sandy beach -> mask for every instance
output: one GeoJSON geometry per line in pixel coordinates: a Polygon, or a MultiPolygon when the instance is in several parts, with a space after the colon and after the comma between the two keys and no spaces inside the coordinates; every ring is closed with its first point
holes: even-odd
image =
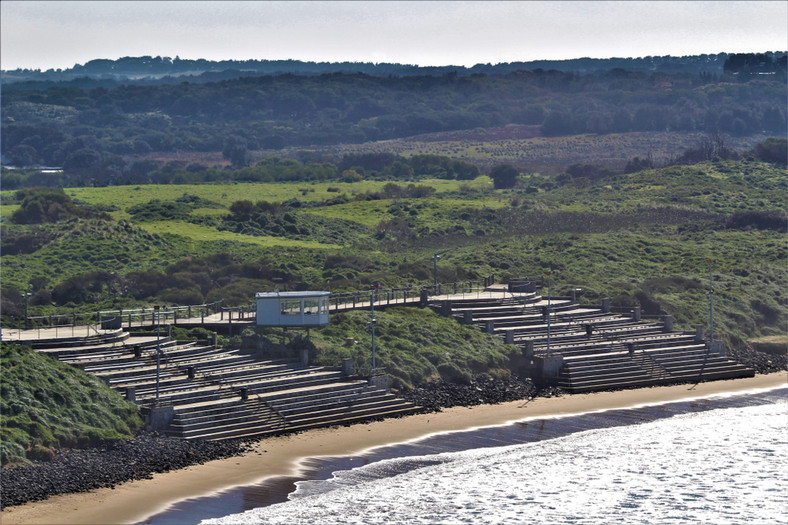
{"type": "Polygon", "coordinates": [[[447,409],[439,413],[424,414],[359,425],[312,430],[300,434],[263,439],[248,453],[243,456],[211,462],[168,473],[154,475],[153,479],[128,482],[115,488],[53,497],[47,500],[10,508],[0,512],[0,523],[5,525],[22,524],[115,524],[139,522],[180,500],[215,493],[232,487],[257,483],[268,477],[297,474],[306,458],[357,454],[369,448],[418,439],[431,434],[502,424],[523,419],[566,415],[660,403],[731,393],[788,386],[788,373],[781,372],[742,379],[631,390],[572,395],[466,408],[462,407],[447,409]]]}

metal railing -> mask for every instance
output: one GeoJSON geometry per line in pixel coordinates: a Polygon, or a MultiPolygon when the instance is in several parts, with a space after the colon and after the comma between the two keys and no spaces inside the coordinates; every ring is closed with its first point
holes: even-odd
{"type": "MultiPolygon", "coordinates": [[[[179,321],[200,319],[203,324],[207,317],[214,317],[211,321],[243,321],[254,319],[256,315],[256,302],[238,306],[223,306],[224,299],[210,303],[191,305],[177,305],[128,309],[101,310],[90,312],[57,313],[27,317],[27,324],[37,331],[40,340],[42,330],[54,330],[54,337],[95,335],[123,328],[155,327],[157,323],[177,325],[179,321]]],[[[329,312],[337,312],[372,306],[405,305],[418,304],[435,296],[444,295],[456,296],[460,299],[478,298],[494,280],[492,275],[479,280],[472,280],[431,285],[415,285],[358,291],[332,293],[329,297],[329,312]]],[[[5,329],[4,337],[11,340],[22,337],[23,329],[5,329]]]]}
{"type": "Polygon", "coordinates": [[[488,285],[486,280],[472,280],[448,283],[440,283],[436,285],[413,285],[402,287],[395,287],[384,289],[374,289],[359,291],[332,293],[329,298],[329,312],[333,312],[359,308],[374,305],[379,306],[417,304],[437,295],[454,295],[463,298],[472,298],[475,294],[478,298],[488,285]]]}

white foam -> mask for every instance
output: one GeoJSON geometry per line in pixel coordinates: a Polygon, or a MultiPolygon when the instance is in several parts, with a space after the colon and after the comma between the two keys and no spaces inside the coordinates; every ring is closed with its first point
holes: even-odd
{"type": "Polygon", "coordinates": [[[788,506],[788,444],[785,434],[788,417],[788,403],[782,401],[775,404],[722,409],[686,414],[643,424],[585,431],[559,438],[527,444],[387,460],[335,474],[332,480],[305,483],[291,501],[231,516],[202,522],[206,524],[409,523],[513,523],[536,522],[565,523],[663,523],[670,521],[705,523],[788,523],[784,511],[788,506]]]}

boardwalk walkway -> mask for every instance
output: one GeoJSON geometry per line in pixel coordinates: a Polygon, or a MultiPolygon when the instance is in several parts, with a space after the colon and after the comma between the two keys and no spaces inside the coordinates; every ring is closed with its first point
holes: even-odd
{"type": "MultiPolygon", "coordinates": [[[[169,326],[190,327],[204,327],[210,329],[234,329],[255,324],[256,314],[253,306],[226,308],[215,304],[199,305],[127,310],[101,311],[88,314],[70,314],[30,317],[31,321],[40,325],[29,330],[2,328],[2,340],[26,342],[45,340],[93,337],[110,333],[120,328],[127,331],[137,328],[151,329],[158,325],[163,334],[167,332],[169,326]]],[[[416,287],[331,294],[328,313],[341,313],[353,310],[369,310],[374,302],[374,308],[385,308],[391,306],[421,306],[426,297],[427,304],[439,304],[445,301],[458,301],[477,300],[500,301],[516,299],[528,294],[509,292],[506,285],[494,284],[486,286],[474,283],[453,283],[439,285],[434,291],[432,287],[416,287]]]]}

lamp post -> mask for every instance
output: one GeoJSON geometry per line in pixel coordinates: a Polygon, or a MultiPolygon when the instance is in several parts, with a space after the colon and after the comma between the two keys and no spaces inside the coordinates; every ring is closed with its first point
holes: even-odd
{"type": "Polygon", "coordinates": [[[433,287],[436,292],[437,290],[437,262],[440,258],[440,254],[436,254],[432,256],[433,262],[433,287]]]}
{"type": "Polygon", "coordinates": [[[714,340],[714,323],[713,300],[713,282],[712,269],[713,261],[709,259],[708,263],[709,269],[709,289],[708,293],[709,301],[710,328],[710,341],[713,342],[714,340]]]}
{"type": "Polygon", "coordinates": [[[28,286],[24,293],[25,307],[24,313],[25,317],[24,327],[27,329],[29,328],[28,309],[28,299],[31,295],[32,283],[28,283],[28,286]]]}
{"type": "Polygon", "coordinates": [[[550,357],[551,329],[551,292],[551,270],[548,270],[547,274],[548,278],[548,294],[547,317],[547,356],[550,357]]]}
{"type": "Polygon", "coordinates": [[[159,397],[160,375],[160,306],[156,305],[154,308],[154,312],[156,316],[157,326],[157,341],[156,364],[156,403],[158,406],[159,397]]]}
{"type": "Polygon", "coordinates": [[[371,293],[371,313],[372,317],[370,322],[367,325],[371,327],[372,343],[372,376],[376,375],[375,374],[376,366],[376,355],[375,332],[375,328],[376,320],[374,312],[374,289],[371,293]]]}
{"type": "Polygon", "coordinates": [[[443,250],[445,251],[438,252],[433,255],[431,259],[433,260],[433,283],[434,293],[437,293],[437,262],[441,257],[439,256],[453,250],[443,250]]]}

